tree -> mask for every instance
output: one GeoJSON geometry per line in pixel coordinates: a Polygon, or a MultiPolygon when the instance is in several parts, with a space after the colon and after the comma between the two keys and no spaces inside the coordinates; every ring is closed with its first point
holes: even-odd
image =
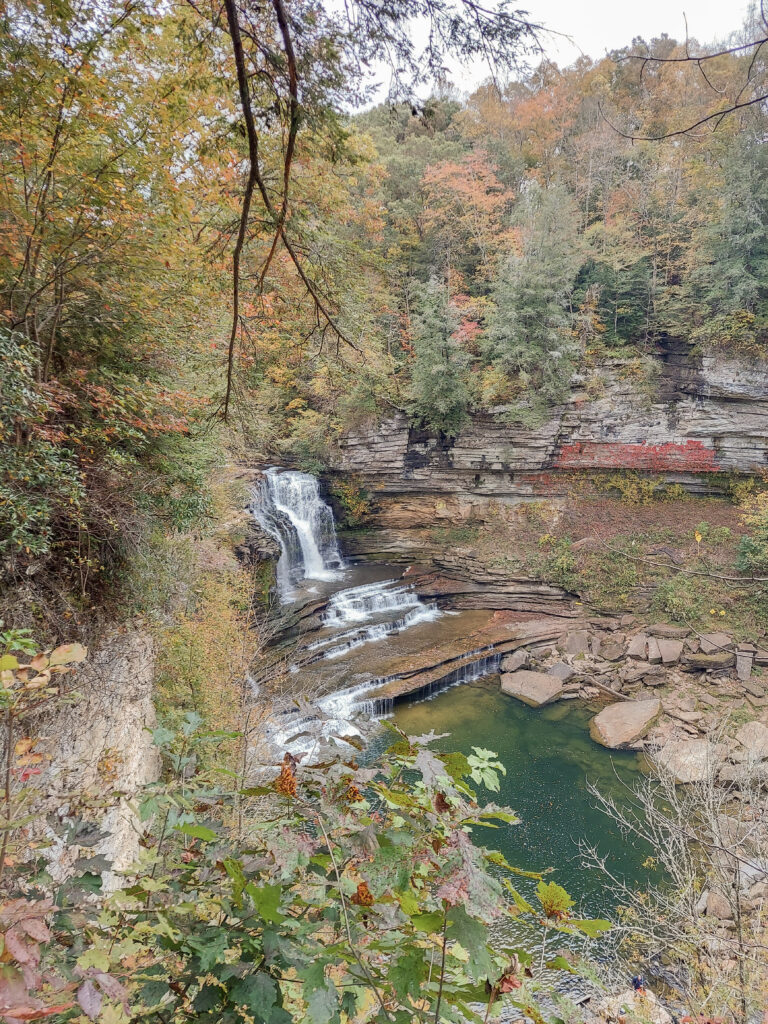
{"type": "Polygon", "coordinates": [[[471,397],[469,378],[470,357],[462,348],[456,336],[459,325],[459,316],[451,302],[448,287],[433,277],[418,293],[417,312],[412,316],[411,327],[414,356],[411,371],[412,411],[414,418],[430,429],[455,437],[466,420],[471,397]]]}
{"type": "Polygon", "coordinates": [[[752,355],[768,355],[765,343],[768,338],[768,159],[764,142],[745,130],[732,140],[725,153],[716,189],[704,194],[701,201],[711,201],[712,214],[699,228],[693,239],[688,292],[699,324],[695,336],[710,346],[740,350],[752,355]]]}
{"type": "Polygon", "coordinates": [[[682,786],[662,759],[651,760],[650,772],[622,806],[591,788],[602,808],[626,836],[649,847],[648,868],[658,872],[644,889],[633,889],[611,874],[610,866],[592,851],[587,852],[585,867],[606,871],[620,907],[616,932],[619,955],[624,957],[623,971],[632,970],[639,962],[671,967],[669,977],[691,1015],[712,1018],[732,1016],[740,1024],[746,1024],[765,1003],[768,959],[760,913],[750,915],[752,889],[759,894],[764,888],[768,838],[763,820],[765,770],[756,752],[744,749],[744,759],[733,765],[725,759],[721,735],[712,738],[701,777],[682,786]]]}
{"type": "Polygon", "coordinates": [[[569,303],[581,257],[577,239],[577,216],[573,202],[565,188],[559,185],[544,189],[536,183],[529,183],[519,203],[518,220],[521,237],[521,254],[511,254],[503,260],[493,290],[494,309],[489,318],[485,347],[486,358],[503,369],[518,382],[525,404],[540,407],[562,400],[567,394],[576,356],[576,348],[571,329],[573,319],[569,303]]]}

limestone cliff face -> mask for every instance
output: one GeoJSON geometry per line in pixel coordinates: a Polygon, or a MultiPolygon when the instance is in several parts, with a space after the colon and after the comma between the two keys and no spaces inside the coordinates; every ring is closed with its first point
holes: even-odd
{"type": "Polygon", "coordinates": [[[424,518],[424,525],[435,525],[435,517],[454,521],[472,518],[493,498],[510,503],[542,496],[555,497],[564,492],[573,471],[626,469],[658,474],[697,493],[717,489],[717,472],[753,473],[768,467],[768,365],[750,365],[719,357],[697,357],[681,342],[667,341],[653,359],[656,379],[649,385],[638,380],[635,367],[626,361],[610,360],[598,368],[598,386],[586,389],[586,378],[578,379],[569,403],[553,410],[549,419],[533,429],[506,422],[502,408],[475,416],[454,440],[411,427],[405,415],[396,415],[369,429],[349,432],[338,445],[333,470],[358,475],[381,500],[381,526],[397,528],[424,518]],[[398,495],[398,502],[387,502],[387,495],[398,495]]]}

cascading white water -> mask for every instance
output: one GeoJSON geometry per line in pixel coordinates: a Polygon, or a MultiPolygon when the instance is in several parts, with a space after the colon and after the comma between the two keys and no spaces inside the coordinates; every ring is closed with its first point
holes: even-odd
{"type": "Polygon", "coordinates": [[[253,514],[262,527],[280,543],[281,553],[277,568],[278,589],[283,600],[289,600],[293,593],[294,584],[303,579],[330,580],[337,578],[344,565],[338,548],[332,510],[321,498],[318,479],[306,473],[270,468],[265,471],[263,483],[256,490],[252,507],[253,514]]]}
{"type": "Polygon", "coordinates": [[[357,622],[363,622],[371,618],[416,607],[422,602],[412,589],[406,586],[392,586],[395,580],[387,580],[340,591],[333,595],[323,618],[325,626],[341,626],[357,622]]]}

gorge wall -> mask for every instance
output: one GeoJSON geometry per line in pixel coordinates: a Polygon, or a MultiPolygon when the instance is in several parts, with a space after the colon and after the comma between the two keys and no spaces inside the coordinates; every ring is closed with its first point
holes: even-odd
{"type": "MultiPolygon", "coordinates": [[[[520,552],[493,527],[489,534],[498,537],[497,558],[492,550],[479,557],[471,535],[473,526],[500,524],[516,514],[514,506],[546,500],[551,508],[564,510],[579,522],[578,496],[609,475],[627,472],[681,486],[689,495],[714,496],[725,493],[733,476],[757,474],[768,470],[768,366],[717,356],[699,356],[683,341],[667,339],[646,360],[608,359],[574,379],[570,400],[535,427],[512,423],[501,408],[474,415],[455,439],[414,427],[404,413],[344,434],[334,452],[330,475],[355,477],[373,498],[369,529],[345,535],[344,544],[349,554],[427,566],[438,574],[431,592],[454,592],[457,607],[484,601],[483,607],[563,613],[567,603],[565,592],[547,585],[503,556],[520,552]]],[[[628,529],[640,528],[633,520],[628,529]]]]}
{"type": "Polygon", "coordinates": [[[684,342],[669,339],[656,349],[649,380],[639,380],[637,361],[607,360],[590,375],[577,378],[568,404],[554,408],[548,420],[533,428],[505,421],[503,408],[476,415],[454,440],[412,427],[401,413],[368,428],[348,432],[338,444],[332,470],[357,475],[380,502],[380,526],[398,526],[417,513],[413,498],[431,525],[438,518],[482,516],[489,499],[511,502],[564,495],[573,472],[632,470],[659,475],[696,493],[718,492],[718,473],[752,474],[768,469],[768,367],[714,356],[696,356],[684,342]]]}

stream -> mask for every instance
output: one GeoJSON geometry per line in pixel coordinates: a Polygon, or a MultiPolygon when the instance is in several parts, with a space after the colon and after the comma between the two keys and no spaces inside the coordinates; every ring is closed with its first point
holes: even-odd
{"type": "Polygon", "coordinates": [[[513,808],[522,820],[516,825],[480,830],[479,841],[502,852],[511,863],[528,870],[556,869],[548,878],[562,884],[576,901],[576,913],[588,917],[608,916],[615,908],[602,873],[581,868],[580,844],[592,845],[608,858],[612,872],[642,886],[647,852],[625,841],[611,821],[596,806],[586,786],[590,781],[620,800],[641,771],[636,753],[607,750],[590,740],[587,723],[593,713],[577,701],[564,701],[535,710],[500,692],[497,657],[477,650],[477,656],[446,676],[426,698],[388,702],[370,697],[408,655],[472,634],[488,617],[487,611],[451,611],[420,599],[397,565],[346,564],[337,542],[332,514],[314,477],[293,471],[269,469],[254,499],[253,514],[263,528],[280,543],[282,553],[276,572],[281,604],[317,608],[304,632],[299,630],[289,658],[289,671],[301,679],[301,691],[310,700],[275,716],[270,738],[275,748],[311,757],[324,741],[346,737],[367,742],[366,756],[376,756],[390,741],[382,728],[371,730],[370,720],[388,716],[409,735],[451,733],[439,746],[470,753],[473,746],[494,750],[508,770],[494,799],[513,808]]]}

